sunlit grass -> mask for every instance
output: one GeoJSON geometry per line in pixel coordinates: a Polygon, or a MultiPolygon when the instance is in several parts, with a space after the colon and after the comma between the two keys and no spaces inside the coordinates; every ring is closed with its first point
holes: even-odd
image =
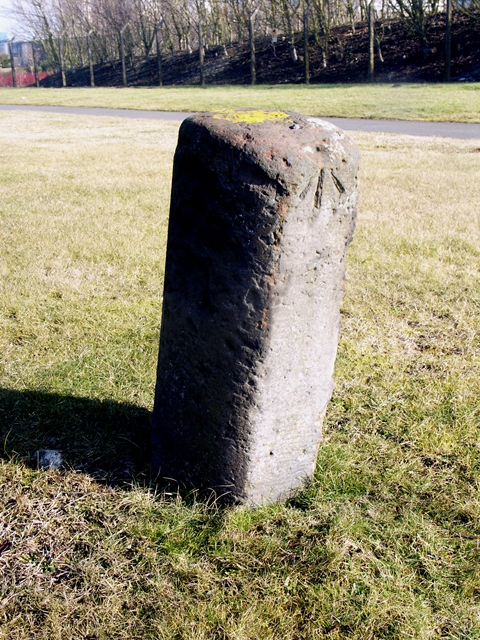
{"type": "Polygon", "coordinates": [[[292,109],[312,116],[337,117],[381,118],[429,121],[480,122],[480,83],[424,84],[383,84],[321,85],[243,86],[110,88],[24,89],[0,89],[0,104],[58,105],[177,111],[210,111],[222,108],[245,107],[292,109]]]}
{"type": "Polygon", "coordinates": [[[146,446],[141,434],[153,401],[171,166],[178,125],[163,122],[4,113],[0,115],[0,264],[2,304],[0,314],[0,425],[4,447],[0,476],[0,638],[49,640],[67,638],[276,640],[480,637],[480,491],[480,345],[479,340],[480,152],[476,142],[355,134],[362,150],[360,214],[355,240],[350,249],[334,397],[330,404],[314,482],[287,505],[223,511],[197,500],[155,495],[146,467],[146,446]],[[34,451],[40,447],[60,448],[68,465],[62,473],[35,470],[34,451]],[[133,487],[105,485],[135,477],[133,487]]]}

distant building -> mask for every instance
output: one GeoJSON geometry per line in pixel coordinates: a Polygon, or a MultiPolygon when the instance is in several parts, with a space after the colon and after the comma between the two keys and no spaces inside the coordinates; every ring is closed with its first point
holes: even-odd
{"type": "Polygon", "coordinates": [[[31,52],[31,44],[28,42],[14,42],[12,46],[13,56],[14,54],[15,62],[16,66],[29,67],[32,61],[31,52]]]}
{"type": "Polygon", "coordinates": [[[7,33],[3,32],[0,32],[0,54],[8,54],[8,38],[7,33]]]}

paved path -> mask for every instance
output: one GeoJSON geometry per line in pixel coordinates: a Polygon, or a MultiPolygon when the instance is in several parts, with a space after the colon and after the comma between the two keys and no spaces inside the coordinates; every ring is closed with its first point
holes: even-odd
{"type": "MultiPolygon", "coordinates": [[[[480,124],[437,122],[426,122],[395,120],[379,120],[344,118],[333,118],[329,117],[324,119],[344,129],[351,131],[378,132],[401,134],[419,136],[434,136],[465,139],[480,139],[480,124]]],[[[192,113],[182,112],[98,108],[20,105],[0,105],[0,110],[38,111],[42,112],[100,116],[155,119],[181,121],[192,113]]]]}

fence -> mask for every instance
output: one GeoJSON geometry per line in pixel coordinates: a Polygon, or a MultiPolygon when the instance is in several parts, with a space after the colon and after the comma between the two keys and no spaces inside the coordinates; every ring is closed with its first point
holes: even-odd
{"type": "MultiPolygon", "coordinates": [[[[16,71],[16,87],[25,87],[33,85],[36,83],[35,73],[31,71],[16,71]]],[[[11,73],[0,73],[0,87],[13,87],[13,78],[11,73]]],[[[42,80],[53,72],[38,72],[38,78],[40,82],[42,80]]]]}
{"type": "MultiPolygon", "coordinates": [[[[0,86],[25,86],[39,83],[43,78],[53,73],[61,73],[63,86],[66,86],[66,75],[67,71],[90,67],[90,84],[94,86],[94,65],[103,64],[121,61],[123,72],[124,84],[126,84],[126,77],[125,68],[130,61],[138,57],[147,57],[144,48],[136,44],[131,32],[127,29],[117,34],[101,34],[93,33],[80,37],[64,37],[50,38],[42,42],[32,42],[0,41],[0,52],[8,55],[10,67],[10,73],[5,68],[0,75],[0,86]]],[[[158,56],[152,39],[152,52],[158,56]]]]}

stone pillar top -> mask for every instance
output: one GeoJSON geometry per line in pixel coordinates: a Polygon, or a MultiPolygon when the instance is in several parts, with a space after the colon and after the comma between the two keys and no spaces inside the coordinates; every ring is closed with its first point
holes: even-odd
{"type": "Polygon", "coordinates": [[[359,159],[359,153],[356,144],[345,132],[334,125],[318,118],[310,117],[291,111],[248,108],[250,109],[227,109],[215,112],[198,114],[184,120],[208,128],[211,134],[240,150],[263,169],[270,178],[279,182],[290,192],[297,185],[312,176],[325,167],[331,169],[333,179],[337,180],[340,188],[344,181],[350,181],[356,173],[359,159]]]}

